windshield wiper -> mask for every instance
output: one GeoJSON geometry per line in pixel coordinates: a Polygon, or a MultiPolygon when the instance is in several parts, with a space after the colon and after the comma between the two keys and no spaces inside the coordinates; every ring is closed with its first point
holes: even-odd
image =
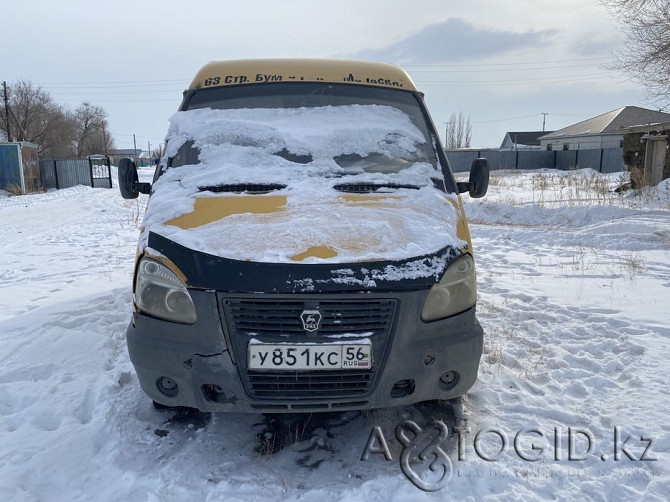
{"type": "Polygon", "coordinates": [[[283,150],[273,153],[291,162],[302,164],[306,164],[312,162],[313,158],[311,154],[303,155],[293,153],[289,151],[285,148],[281,149],[283,150]]]}
{"type": "Polygon", "coordinates": [[[239,193],[260,194],[264,194],[269,192],[286,188],[286,185],[280,184],[247,184],[241,183],[239,184],[226,184],[211,186],[198,187],[200,191],[207,191],[217,193],[239,193]]]}
{"type": "Polygon", "coordinates": [[[379,191],[383,193],[396,189],[412,189],[417,190],[421,187],[414,185],[389,183],[385,184],[369,183],[345,183],[343,184],[338,184],[333,186],[334,189],[342,192],[351,193],[374,193],[379,191]]]}

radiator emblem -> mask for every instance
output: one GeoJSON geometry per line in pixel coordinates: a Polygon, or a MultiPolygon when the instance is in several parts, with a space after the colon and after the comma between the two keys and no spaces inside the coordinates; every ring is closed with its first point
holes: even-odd
{"type": "Polygon", "coordinates": [[[300,314],[300,318],[302,322],[303,329],[308,332],[313,332],[319,329],[320,324],[322,319],[322,314],[317,310],[305,310],[300,314]]]}

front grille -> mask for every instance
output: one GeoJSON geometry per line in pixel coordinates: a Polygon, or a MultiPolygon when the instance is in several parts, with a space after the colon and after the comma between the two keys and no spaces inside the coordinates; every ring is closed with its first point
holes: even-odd
{"type": "MultiPolygon", "coordinates": [[[[231,299],[226,301],[226,312],[230,314],[228,318],[232,323],[232,327],[237,333],[279,335],[294,334],[304,336],[306,332],[303,327],[300,315],[306,307],[305,302],[299,301],[242,299],[231,299]]],[[[392,324],[396,305],[396,300],[381,299],[363,301],[353,300],[333,301],[335,300],[319,301],[317,308],[323,317],[318,333],[322,335],[332,335],[352,333],[387,333],[392,324]]]]}
{"type": "Polygon", "coordinates": [[[252,398],[281,399],[321,398],[336,399],[359,398],[371,390],[377,377],[381,372],[387,344],[390,340],[399,300],[384,298],[362,298],[326,299],[305,296],[294,298],[269,298],[247,296],[243,298],[222,297],[221,302],[225,323],[235,354],[241,379],[246,391],[252,398]],[[263,343],[326,343],[339,341],[356,343],[356,338],[336,337],[348,334],[366,335],[372,345],[373,364],[370,369],[352,369],[292,371],[260,371],[247,369],[247,351],[250,338],[254,338],[263,343]],[[304,310],[318,310],[322,317],[318,330],[308,333],[303,327],[301,316],[304,310]]]}
{"type": "Polygon", "coordinates": [[[253,393],[256,397],[269,398],[281,398],[285,399],[311,397],[316,398],[323,398],[360,395],[366,393],[372,380],[372,371],[340,370],[335,371],[288,372],[264,372],[248,371],[249,382],[253,393]]]}

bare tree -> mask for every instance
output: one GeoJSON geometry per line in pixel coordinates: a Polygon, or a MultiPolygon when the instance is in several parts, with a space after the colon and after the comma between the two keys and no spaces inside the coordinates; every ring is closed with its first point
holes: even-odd
{"type": "Polygon", "coordinates": [[[627,37],[626,43],[621,53],[616,55],[613,68],[624,71],[645,86],[651,99],[664,108],[670,107],[670,2],[666,0],[599,0],[623,26],[623,30],[627,37]]]}
{"type": "Polygon", "coordinates": [[[163,156],[165,152],[166,148],[166,144],[164,141],[159,144],[159,146],[153,149],[152,154],[153,158],[161,159],[163,156]]]}
{"type": "MultiPolygon", "coordinates": [[[[11,85],[11,90],[9,94],[10,118],[13,139],[32,142],[38,144],[41,156],[47,153],[57,139],[53,133],[57,126],[63,126],[67,118],[63,108],[56,104],[48,93],[38,86],[34,86],[31,82],[21,80],[11,85]]],[[[0,126],[6,134],[6,127],[3,122],[0,126]]]]}
{"type": "Polygon", "coordinates": [[[75,139],[76,149],[76,153],[79,158],[96,153],[104,153],[105,147],[105,142],[102,137],[104,129],[103,125],[106,119],[106,114],[103,108],[99,106],[92,105],[88,102],[84,102],[74,111],[74,117],[76,124],[76,134],[75,139]],[[96,151],[97,148],[102,150],[96,151]]]}
{"type": "MultiPolygon", "coordinates": [[[[104,153],[113,147],[113,140],[107,129],[106,112],[100,107],[85,102],[73,112],[67,107],[55,103],[50,94],[29,81],[20,80],[11,84],[9,93],[10,125],[13,139],[20,141],[27,141],[37,144],[40,157],[45,158],[81,157],[95,153],[104,153]]],[[[6,137],[6,124],[3,119],[0,123],[0,136],[6,137]]]]}
{"type": "Polygon", "coordinates": [[[469,148],[470,146],[472,133],[470,119],[468,115],[467,120],[461,111],[457,116],[454,112],[447,123],[446,138],[446,148],[452,149],[457,148],[469,148]]]}
{"type": "Polygon", "coordinates": [[[73,157],[76,153],[73,145],[73,141],[76,126],[71,110],[57,105],[56,110],[50,120],[43,136],[38,140],[32,141],[38,144],[41,158],[64,158],[73,157]]]}
{"type": "Polygon", "coordinates": [[[102,154],[107,155],[109,151],[115,147],[113,139],[107,130],[108,128],[107,121],[103,119],[101,123],[100,127],[95,128],[93,132],[89,136],[82,151],[81,156],[86,156],[96,154],[102,154]]]}

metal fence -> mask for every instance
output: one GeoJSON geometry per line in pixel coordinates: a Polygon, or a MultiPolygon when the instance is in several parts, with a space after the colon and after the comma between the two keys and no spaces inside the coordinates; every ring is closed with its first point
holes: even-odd
{"type": "Polygon", "coordinates": [[[532,169],[548,169],[571,170],[589,168],[605,173],[619,172],[625,169],[622,158],[623,152],[622,148],[604,148],[606,149],[576,150],[557,150],[553,151],[541,150],[528,150],[504,151],[491,149],[473,150],[449,150],[445,152],[454,173],[469,172],[473,160],[479,157],[488,158],[490,170],[515,169],[525,170],[532,169]]]}
{"type": "Polygon", "coordinates": [[[20,190],[21,193],[28,193],[37,191],[39,188],[38,154],[37,145],[27,142],[0,143],[0,189],[15,190],[20,190]]]}
{"type": "Polygon", "coordinates": [[[52,159],[40,160],[39,164],[40,176],[42,184],[47,189],[54,188],[59,189],[66,188],[78,185],[84,185],[96,188],[112,188],[111,172],[109,159],[105,157],[104,159],[52,159]]]}

